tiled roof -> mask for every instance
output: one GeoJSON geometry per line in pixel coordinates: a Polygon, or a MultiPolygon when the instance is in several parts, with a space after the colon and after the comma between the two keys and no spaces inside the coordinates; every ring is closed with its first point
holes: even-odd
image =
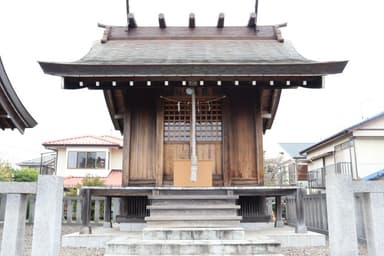
{"type": "Polygon", "coordinates": [[[313,143],[279,143],[280,146],[293,158],[301,158],[305,157],[299,152],[313,145],[315,144],[313,143]]]}
{"type": "Polygon", "coordinates": [[[355,130],[361,128],[361,127],[370,123],[374,121],[379,119],[384,118],[384,112],[382,112],[372,117],[353,125],[329,137],[315,144],[304,149],[300,152],[301,154],[306,153],[320,147],[325,144],[336,139],[345,135],[346,134],[350,133],[355,130]]]}
{"type": "Polygon", "coordinates": [[[123,146],[123,142],[122,138],[119,138],[107,135],[102,136],[86,135],[85,136],[81,136],[62,139],[49,141],[43,143],[43,146],[47,147],[58,146],[100,146],[117,147],[121,148],[123,146]]]}
{"type": "Polygon", "coordinates": [[[370,181],[378,179],[384,176],[384,169],[383,169],[379,171],[378,171],[367,176],[363,178],[361,179],[365,181],[370,181]]]}
{"type": "Polygon", "coordinates": [[[40,157],[28,160],[23,161],[19,163],[16,164],[19,166],[36,166],[53,164],[55,162],[56,158],[56,154],[54,153],[52,154],[47,154],[42,156],[44,157],[40,157]]]}
{"type": "MultiPolygon", "coordinates": [[[[122,171],[120,170],[112,170],[107,177],[99,177],[103,182],[104,180],[105,186],[107,186],[120,187],[122,184],[122,171]]],[[[84,177],[76,177],[70,176],[64,178],[64,187],[67,188],[71,188],[81,183],[84,177]]]]}

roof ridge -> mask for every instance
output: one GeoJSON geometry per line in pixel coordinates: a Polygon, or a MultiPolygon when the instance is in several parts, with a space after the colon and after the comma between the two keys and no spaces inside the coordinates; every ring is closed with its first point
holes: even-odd
{"type": "Polygon", "coordinates": [[[381,112],[372,116],[371,117],[356,123],[355,124],[343,129],[338,132],[333,134],[334,135],[329,136],[322,140],[307,148],[300,152],[300,153],[304,153],[309,151],[317,147],[342,135],[350,132],[353,131],[353,130],[365,125],[382,117],[384,117],[384,111],[381,112]]]}
{"type": "Polygon", "coordinates": [[[80,136],[73,136],[66,138],[59,139],[53,140],[49,140],[45,142],[42,143],[43,145],[46,144],[60,141],[67,140],[79,139],[80,138],[90,137],[93,135],[84,135],[80,136]]]}

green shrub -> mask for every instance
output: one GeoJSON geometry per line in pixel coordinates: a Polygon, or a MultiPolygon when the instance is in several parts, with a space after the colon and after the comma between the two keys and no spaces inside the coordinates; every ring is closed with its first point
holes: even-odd
{"type": "Polygon", "coordinates": [[[12,181],[12,169],[10,164],[6,162],[4,162],[0,160],[0,181],[12,181]]]}
{"type": "Polygon", "coordinates": [[[80,186],[105,186],[105,182],[99,177],[98,177],[87,175],[87,176],[83,178],[81,183],[80,186]]]}
{"type": "Polygon", "coordinates": [[[23,168],[19,170],[15,170],[13,173],[13,180],[16,182],[33,182],[37,181],[39,173],[36,169],[30,168],[23,168]]]}

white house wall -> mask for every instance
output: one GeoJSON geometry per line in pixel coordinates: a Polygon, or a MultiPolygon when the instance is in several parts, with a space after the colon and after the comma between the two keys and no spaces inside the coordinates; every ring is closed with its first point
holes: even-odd
{"type": "Polygon", "coordinates": [[[122,153],[122,149],[117,149],[111,148],[110,151],[110,168],[113,170],[122,170],[122,164],[123,158],[122,153]]]}
{"type": "Polygon", "coordinates": [[[380,170],[384,168],[384,137],[359,137],[355,139],[355,147],[357,158],[357,162],[358,174],[360,178],[364,177],[372,173],[380,170]]]}
{"type": "Polygon", "coordinates": [[[69,176],[65,173],[67,173],[66,167],[67,163],[66,154],[66,149],[64,148],[59,148],[57,151],[57,166],[56,175],[58,176],[63,176],[61,177],[69,176]]]}
{"type": "Polygon", "coordinates": [[[122,170],[122,150],[110,148],[98,147],[69,147],[67,148],[62,148],[58,149],[57,166],[57,175],[65,177],[71,176],[76,177],[84,177],[88,175],[93,176],[106,177],[112,169],[122,170]],[[68,151],[85,152],[106,152],[106,164],[104,169],[78,169],[80,168],[68,169],[67,166],[68,151]]]}

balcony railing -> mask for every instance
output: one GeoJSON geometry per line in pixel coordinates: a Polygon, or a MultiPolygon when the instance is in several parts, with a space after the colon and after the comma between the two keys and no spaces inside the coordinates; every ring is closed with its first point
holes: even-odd
{"type": "Polygon", "coordinates": [[[320,189],[324,189],[325,187],[325,174],[331,172],[335,172],[336,174],[352,176],[352,167],[351,162],[340,162],[333,165],[329,165],[325,167],[312,170],[308,172],[308,182],[309,188],[320,189]]]}

